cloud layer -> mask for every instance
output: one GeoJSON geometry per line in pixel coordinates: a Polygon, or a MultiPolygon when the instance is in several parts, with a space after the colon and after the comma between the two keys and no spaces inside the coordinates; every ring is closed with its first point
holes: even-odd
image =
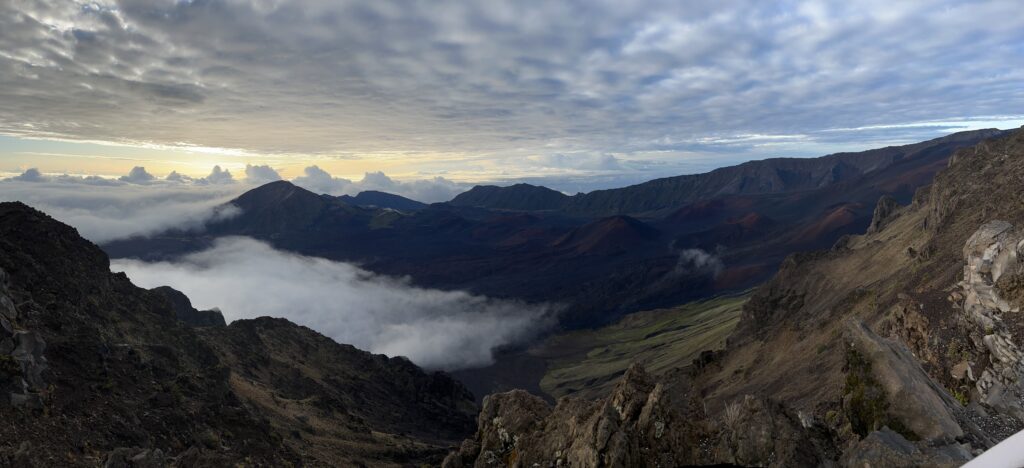
{"type": "Polygon", "coordinates": [[[149,288],[167,284],[187,294],[198,309],[220,308],[228,321],[261,316],[283,317],[314,329],[338,341],[377,353],[406,356],[421,366],[451,370],[490,364],[496,347],[525,341],[550,325],[553,311],[550,307],[495,300],[460,292],[417,288],[402,280],[376,275],[349,264],[295,255],[275,250],[266,244],[247,238],[220,238],[211,249],[187,256],[174,263],[148,263],[131,260],[117,260],[112,263],[112,271],[124,271],[136,284],[149,288]]]}
{"type": "Polygon", "coordinates": [[[918,140],[972,124],[970,119],[1018,113],[1024,106],[1024,21],[1016,2],[929,0],[911,2],[794,0],[778,2],[730,0],[697,4],[663,0],[534,2],[517,0],[404,2],[399,0],[189,1],[141,0],[8,0],[0,8],[0,133],[30,137],[237,149],[261,154],[317,154],[398,159],[436,172],[521,172],[540,163],[555,170],[603,172],[646,167],[643,160],[701,154],[824,152],[853,144],[918,140]],[[608,153],[625,161],[617,166],[608,153]]]}
{"type": "MultiPolygon", "coordinates": [[[[133,167],[128,174],[115,179],[105,177],[44,174],[34,168],[0,181],[0,201],[21,201],[45,212],[63,222],[77,228],[84,237],[98,243],[135,236],[145,236],[171,229],[199,229],[209,220],[236,215],[235,211],[220,206],[253,187],[282,179],[276,170],[266,165],[247,165],[244,179],[236,181],[230,171],[215,166],[207,177],[193,178],[173,172],[164,179],[159,179],[140,166],[133,167]]],[[[356,181],[334,177],[314,165],[305,170],[306,175],[295,179],[294,183],[315,192],[336,195],[354,195],[367,190],[385,191],[428,203],[447,201],[471,186],[439,178],[407,182],[397,181],[380,172],[367,173],[362,180],[356,181]]]]}
{"type": "Polygon", "coordinates": [[[449,201],[456,195],[469,189],[472,185],[461,183],[457,183],[442,177],[435,177],[428,179],[415,180],[406,182],[394,180],[382,172],[367,172],[362,180],[356,181],[333,176],[324,170],[315,165],[304,168],[304,175],[291,180],[295,184],[314,192],[335,195],[355,195],[363,191],[381,191],[400,195],[418,201],[430,203],[449,201]]]}
{"type": "Polygon", "coordinates": [[[90,176],[86,177],[62,175],[48,176],[31,169],[21,175],[0,181],[0,201],[20,201],[40,210],[60,221],[75,227],[83,237],[97,243],[134,236],[144,236],[171,229],[199,229],[208,220],[236,215],[236,211],[218,207],[240,194],[247,186],[223,185],[198,185],[161,181],[145,177],[143,168],[118,180],[90,176]]]}

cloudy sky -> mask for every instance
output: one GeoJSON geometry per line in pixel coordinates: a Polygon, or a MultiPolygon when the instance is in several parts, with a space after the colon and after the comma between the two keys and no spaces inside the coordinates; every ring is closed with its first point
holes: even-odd
{"type": "Polygon", "coordinates": [[[708,2],[593,0],[566,1],[118,0],[3,0],[0,7],[0,171],[15,175],[33,167],[50,174],[122,176],[138,165],[160,179],[173,171],[196,179],[207,177],[215,163],[239,177],[248,165],[267,165],[285,178],[322,176],[311,168],[356,182],[382,171],[395,181],[542,181],[566,191],[627,184],[659,176],[697,172],[750,159],[772,156],[807,156],[917,141],[962,129],[1024,125],[1024,20],[1018,1],[720,1],[708,2]]]}

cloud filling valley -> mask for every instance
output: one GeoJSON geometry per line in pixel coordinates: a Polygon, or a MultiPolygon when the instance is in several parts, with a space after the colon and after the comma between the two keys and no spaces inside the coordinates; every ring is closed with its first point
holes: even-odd
{"type": "Polygon", "coordinates": [[[219,238],[210,249],[186,256],[175,262],[148,263],[135,260],[114,260],[111,267],[112,271],[124,271],[135,284],[149,288],[168,285],[186,293],[198,309],[220,308],[228,321],[265,316],[283,317],[316,330],[339,342],[391,356],[405,356],[425,368],[452,370],[490,364],[496,347],[522,342],[538,334],[553,323],[554,307],[547,305],[528,305],[520,302],[492,299],[459,291],[444,291],[413,286],[408,280],[377,275],[350,264],[297,255],[276,250],[267,244],[245,237],[219,238]]]}

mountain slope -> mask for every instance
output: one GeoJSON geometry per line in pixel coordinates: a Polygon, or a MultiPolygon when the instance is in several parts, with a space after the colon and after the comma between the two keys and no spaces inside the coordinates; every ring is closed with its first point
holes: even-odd
{"type": "Polygon", "coordinates": [[[924,142],[908,145],[882,148],[854,153],[839,153],[816,158],[778,158],[754,161],[718,169],[706,173],[662,178],[623,188],[596,191],[569,197],[543,187],[520,184],[507,187],[479,186],[451,200],[452,205],[529,211],[536,210],[559,210],[582,216],[640,215],[679,207],[702,200],[709,200],[724,196],[768,194],[807,191],[856,180],[870,173],[879,171],[903,161],[929,157],[934,154],[949,153],[955,148],[969,146],[982,139],[999,135],[1001,131],[992,129],[956,133],[924,142]]]}
{"type": "MultiPolygon", "coordinates": [[[[446,461],[452,467],[498,459],[499,467],[520,460],[543,464],[561,460],[585,464],[597,460],[642,466],[708,463],[779,466],[835,464],[841,466],[957,466],[1024,427],[1024,355],[1018,343],[1024,342],[1024,205],[1019,198],[1019,183],[1024,177],[1024,133],[1022,129],[957,152],[931,185],[919,190],[910,206],[894,207],[891,199],[881,198],[869,232],[841,239],[831,250],[791,255],[773,278],[754,292],[724,350],[705,354],[653,380],[630,369],[609,397],[593,402],[563,398],[553,410],[542,402],[512,393],[493,395],[485,401],[483,415],[501,418],[480,421],[480,431],[446,461]],[[502,443],[492,435],[502,431],[517,435],[526,443],[502,443]],[[609,429],[593,440],[574,438],[602,425],[609,429]],[[666,405],[665,394],[684,400],[666,405]],[[558,441],[578,441],[564,447],[558,441]]],[[[577,358],[581,364],[600,356],[577,358]]]]}
{"type": "Polygon", "coordinates": [[[570,197],[554,190],[544,187],[521,183],[505,187],[493,186],[475,186],[470,190],[458,195],[448,203],[454,206],[465,206],[504,210],[537,211],[559,210],[564,208],[570,197]]]}
{"type": "Polygon", "coordinates": [[[337,198],[346,203],[357,206],[372,208],[385,208],[403,211],[416,211],[427,207],[427,204],[397,195],[378,191],[363,191],[354,196],[344,195],[337,198]]]}
{"type": "Polygon", "coordinates": [[[167,291],[138,289],[122,274],[111,274],[107,257],[99,248],[78,236],[76,231],[21,203],[1,203],[0,208],[0,308],[0,420],[0,466],[122,466],[127,463],[182,466],[280,465],[390,464],[439,461],[445,446],[472,430],[473,400],[466,390],[443,373],[427,374],[403,359],[388,359],[344,346],[284,320],[264,319],[193,329],[181,322],[167,291]],[[319,434],[331,434],[329,444],[319,434]]]}

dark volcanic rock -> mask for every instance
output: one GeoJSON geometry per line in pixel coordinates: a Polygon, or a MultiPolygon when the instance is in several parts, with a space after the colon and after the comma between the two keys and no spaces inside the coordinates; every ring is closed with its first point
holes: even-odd
{"type": "Polygon", "coordinates": [[[560,192],[544,187],[521,183],[506,187],[492,186],[475,186],[470,190],[458,195],[448,203],[454,206],[463,206],[505,210],[535,211],[558,210],[564,208],[570,197],[560,192]]]}
{"type": "Polygon", "coordinates": [[[378,191],[363,191],[354,196],[344,195],[337,198],[352,205],[371,208],[384,208],[402,211],[414,211],[426,208],[427,204],[397,195],[378,191]]]}
{"type": "Polygon", "coordinates": [[[0,392],[0,466],[263,466],[330,465],[341,466],[439,462],[450,441],[460,439],[472,431],[473,399],[463,387],[443,374],[427,374],[406,360],[391,360],[344,346],[284,320],[263,319],[229,327],[194,328],[181,323],[176,307],[191,305],[172,291],[150,291],[133,286],[124,274],[111,274],[107,258],[99,248],[78,236],[76,231],[21,203],[0,203],[0,281],[0,392]],[[325,440],[316,434],[330,434],[329,442],[320,445],[306,440],[325,440]]]}
{"type": "Polygon", "coordinates": [[[191,326],[197,327],[220,326],[225,326],[226,323],[222,313],[216,310],[208,310],[202,311],[198,310],[193,307],[189,298],[182,293],[168,286],[161,286],[150,290],[160,294],[167,298],[171,305],[177,319],[191,326]]]}

